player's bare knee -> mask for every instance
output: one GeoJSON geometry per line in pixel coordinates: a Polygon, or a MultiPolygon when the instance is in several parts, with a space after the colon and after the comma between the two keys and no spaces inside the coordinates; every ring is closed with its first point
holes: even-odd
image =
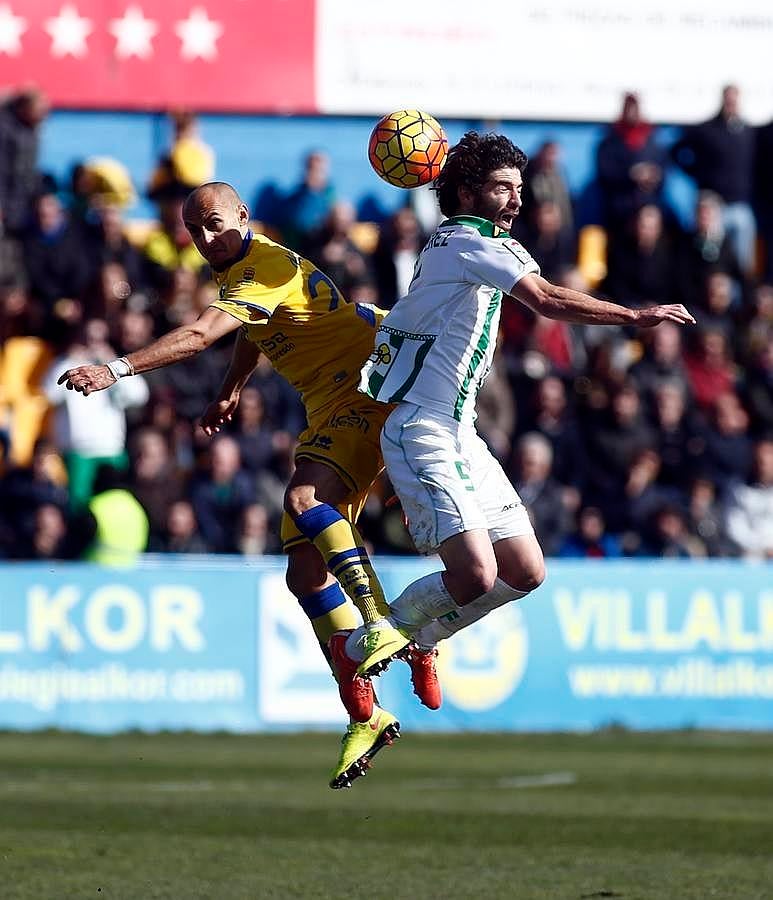
{"type": "Polygon", "coordinates": [[[528,593],[539,587],[545,579],[546,573],[544,559],[540,558],[532,561],[525,566],[521,567],[517,573],[499,574],[502,579],[517,590],[528,593]]]}
{"type": "Polygon", "coordinates": [[[490,591],[496,582],[497,574],[496,564],[481,561],[471,564],[465,571],[465,581],[470,595],[474,598],[482,595],[490,591]]]}
{"type": "Polygon", "coordinates": [[[304,484],[290,485],[285,493],[284,500],[284,509],[291,517],[296,518],[317,504],[315,489],[312,485],[304,484]]]}
{"type": "Polygon", "coordinates": [[[529,570],[525,574],[525,582],[521,589],[522,590],[531,592],[540,586],[545,581],[545,570],[544,561],[540,565],[529,570]]]}

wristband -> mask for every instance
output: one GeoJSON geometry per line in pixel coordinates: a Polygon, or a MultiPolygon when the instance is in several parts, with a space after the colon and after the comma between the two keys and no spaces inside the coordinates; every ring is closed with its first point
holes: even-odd
{"type": "Polygon", "coordinates": [[[114,377],[115,381],[117,381],[121,378],[129,376],[134,374],[134,368],[125,356],[106,363],[104,363],[114,377]]]}

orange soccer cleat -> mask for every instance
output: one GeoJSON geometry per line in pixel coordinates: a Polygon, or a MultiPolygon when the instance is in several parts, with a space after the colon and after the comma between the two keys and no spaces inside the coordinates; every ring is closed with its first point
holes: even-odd
{"type": "Polygon", "coordinates": [[[440,708],[442,701],[442,693],[436,670],[436,661],[438,650],[434,648],[427,650],[421,648],[411,642],[406,648],[397,654],[398,658],[402,659],[410,665],[413,689],[422,704],[433,710],[440,708]]]}
{"type": "Polygon", "coordinates": [[[346,641],[352,631],[342,630],[333,634],[329,640],[328,645],[335,670],[341,699],[347,711],[353,720],[360,723],[369,721],[373,715],[374,699],[374,692],[370,679],[357,674],[358,663],[346,654],[346,641]]]}

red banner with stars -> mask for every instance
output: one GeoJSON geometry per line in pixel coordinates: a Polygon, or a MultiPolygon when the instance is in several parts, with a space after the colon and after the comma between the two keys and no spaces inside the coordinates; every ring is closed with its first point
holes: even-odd
{"type": "Polygon", "coordinates": [[[314,0],[91,0],[0,0],[0,90],[31,83],[41,86],[56,107],[148,109],[179,107],[202,111],[269,112],[314,112],[314,0]]]}

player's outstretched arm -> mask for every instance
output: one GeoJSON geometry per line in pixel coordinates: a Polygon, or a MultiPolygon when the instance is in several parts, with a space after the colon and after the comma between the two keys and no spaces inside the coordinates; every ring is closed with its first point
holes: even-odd
{"type": "Polygon", "coordinates": [[[585,293],[556,285],[537,275],[530,274],[523,277],[512,289],[511,295],[539,314],[549,318],[580,324],[634,325],[641,327],[652,327],[666,320],[681,324],[695,324],[694,318],[682,304],[667,304],[638,309],[631,309],[612,302],[599,300],[585,293]]]}
{"type": "MultiPolygon", "coordinates": [[[[240,323],[234,316],[209,306],[195,322],[175,329],[143,348],[132,353],[116,362],[129,369],[118,374],[136,374],[176,363],[196,354],[210,346],[220,338],[239,327],[240,323]]],[[[67,370],[59,378],[57,383],[65,385],[69,389],[86,395],[107,388],[116,381],[115,364],[107,365],[86,365],[67,370]]]]}
{"type": "Polygon", "coordinates": [[[216,400],[209,404],[201,418],[200,424],[204,432],[209,436],[218,433],[225,424],[231,420],[238,405],[241,391],[257,365],[260,355],[260,351],[257,345],[247,339],[242,328],[237,336],[230,364],[216,400]]]}

